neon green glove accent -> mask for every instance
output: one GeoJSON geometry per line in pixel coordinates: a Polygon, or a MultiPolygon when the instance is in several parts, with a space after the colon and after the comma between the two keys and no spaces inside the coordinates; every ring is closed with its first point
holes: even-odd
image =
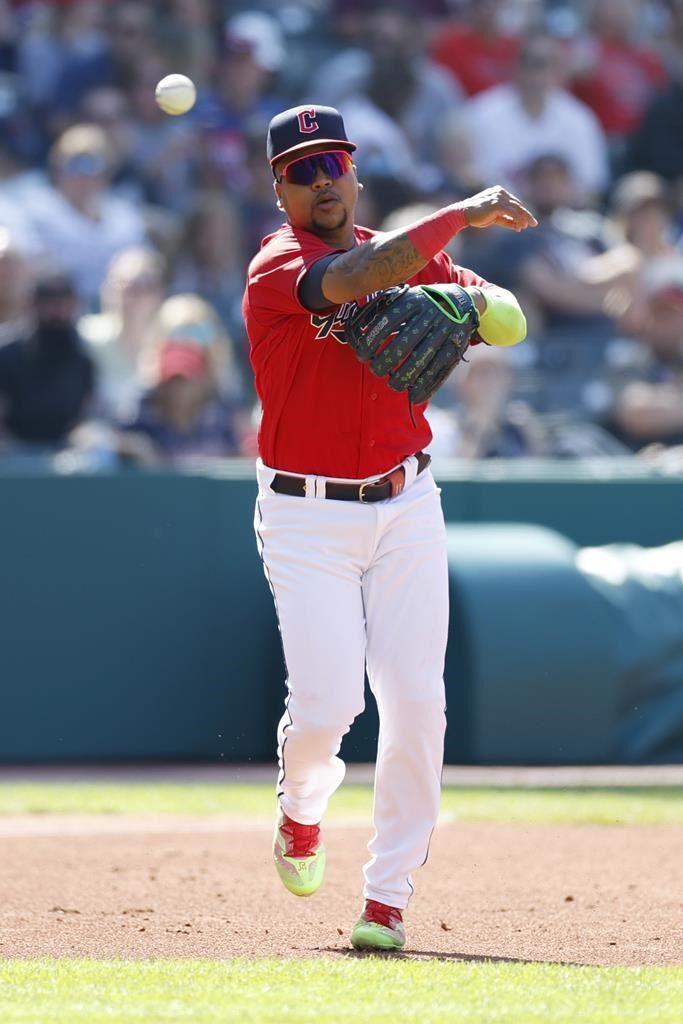
{"type": "Polygon", "coordinates": [[[461,313],[449,295],[435,287],[427,285],[421,285],[421,289],[424,294],[440,311],[444,315],[453,322],[460,325],[474,320],[476,324],[477,318],[472,311],[461,313]]]}
{"type": "Polygon", "coordinates": [[[526,336],[527,328],[526,319],[514,295],[510,292],[504,289],[496,287],[487,287],[479,289],[484,296],[487,304],[486,309],[480,316],[479,335],[486,343],[498,347],[507,347],[520,343],[526,336]]]}

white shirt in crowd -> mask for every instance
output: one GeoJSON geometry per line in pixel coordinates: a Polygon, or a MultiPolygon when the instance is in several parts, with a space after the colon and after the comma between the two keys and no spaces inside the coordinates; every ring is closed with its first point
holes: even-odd
{"type": "Polygon", "coordinates": [[[600,191],[608,181],[607,149],[604,135],[598,120],[588,107],[565,90],[555,89],[548,93],[544,110],[540,117],[532,118],[523,107],[516,85],[505,84],[486,90],[463,104],[462,114],[470,145],[473,166],[481,181],[489,185],[500,184],[514,191],[519,190],[525,168],[535,157],[552,153],[565,158],[577,181],[588,192],[600,191]]]}
{"type": "Polygon", "coordinates": [[[88,306],[96,305],[106,270],[113,256],[124,248],[144,242],[146,231],[143,216],[134,204],[110,192],[104,193],[100,199],[97,221],[86,217],[57,190],[47,183],[32,181],[18,187],[4,184],[0,188],[0,223],[9,220],[6,226],[19,246],[33,259],[43,260],[72,275],[78,293],[88,306]]]}

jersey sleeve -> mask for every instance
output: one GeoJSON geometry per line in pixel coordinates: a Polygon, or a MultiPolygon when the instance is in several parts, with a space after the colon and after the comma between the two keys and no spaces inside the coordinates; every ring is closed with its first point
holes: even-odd
{"type": "Polygon", "coordinates": [[[441,251],[431,260],[415,278],[412,283],[419,284],[455,283],[463,287],[473,286],[484,287],[489,285],[488,281],[469,269],[456,265],[445,251],[441,251]]]}
{"type": "Polygon", "coordinates": [[[333,254],[330,247],[312,235],[297,239],[293,233],[283,238],[273,237],[264,247],[252,263],[248,275],[247,288],[252,311],[258,310],[262,316],[300,314],[309,315],[309,311],[301,302],[299,296],[299,286],[306,273],[320,260],[333,254]]]}

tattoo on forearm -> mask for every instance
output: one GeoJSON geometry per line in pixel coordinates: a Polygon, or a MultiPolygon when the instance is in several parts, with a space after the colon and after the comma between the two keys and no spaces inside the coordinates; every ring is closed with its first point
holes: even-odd
{"type": "Polygon", "coordinates": [[[417,250],[406,234],[402,232],[392,232],[371,239],[360,246],[337,257],[331,267],[332,272],[346,278],[355,278],[362,275],[367,293],[403,283],[421,270],[428,262],[417,250]]]}

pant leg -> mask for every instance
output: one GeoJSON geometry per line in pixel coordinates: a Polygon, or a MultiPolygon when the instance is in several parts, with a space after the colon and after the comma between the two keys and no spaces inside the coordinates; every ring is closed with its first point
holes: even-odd
{"type": "Polygon", "coordinates": [[[445,528],[439,492],[429,472],[425,472],[399,497],[381,506],[385,519],[373,564],[365,576],[363,585],[367,622],[367,660],[369,681],[378,703],[380,730],[375,781],[374,814],[375,835],[369,845],[371,859],[364,867],[366,897],[404,909],[413,891],[411,873],[426,861],[431,835],[438,817],[445,727],[445,696],[443,676],[448,624],[448,578],[445,528]]]}
{"type": "Polygon", "coordinates": [[[275,600],[286,666],[288,692],[285,711],[278,729],[278,797],[284,813],[302,824],[317,824],[323,816],[329,799],[344,777],[345,765],[338,756],[341,740],[364,705],[365,622],[361,588],[362,562],[375,530],[368,508],[324,500],[260,494],[256,508],[255,527],[266,574],[275,600]]]}

